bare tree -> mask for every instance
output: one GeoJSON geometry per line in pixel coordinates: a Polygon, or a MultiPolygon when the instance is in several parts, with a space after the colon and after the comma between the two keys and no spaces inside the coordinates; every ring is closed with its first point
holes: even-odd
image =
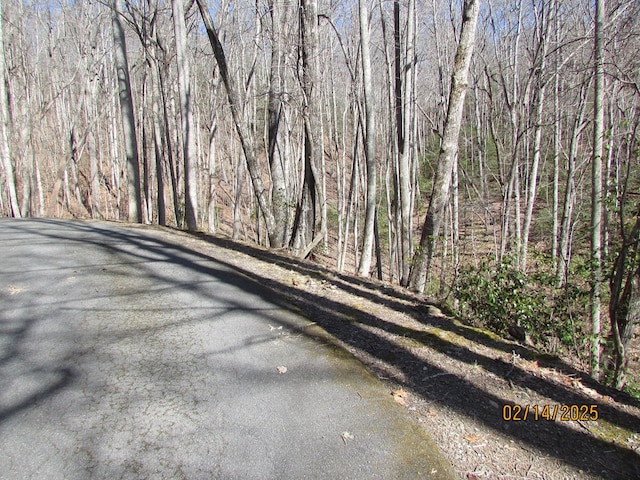
{"type": "Polygon", "coordinates": [[[401,285],[407,285],[409,281],[410,263],[412,244],[411,219],[412,215],[411,202],[410,160],[411,104],[412,77],[411,73],[414,67],[415,55],[414,47],[413,28],[415,13],[415,0],[409,0],[408,5],[405,61],[402,60],[401,24],[400,19],[400,1],[394,0],[394,37],[395,109],[398,152],[397,167],[398,186],[395,193],[396,197],[397,221],[399,225],[398,230],[400,234],[400,245],[401,285]]]}
{"type": "Polygon", "coordinates": [[[185,217],[188,230],[196,230],[198,225],[196,161],[195,156],[195,128],[193,116],[193,95],[191,86],[190,69],[187,54],[187,38],[184,5],[183,0],[172,0],[173,21],[176,43],[178,74],[178,84],[180,99],[180,106],[182,122],[183,148],[183,155],[185,178],[185,217]]]}
{"type": "Polygon", "coordinates": [[[366,162],[367,181],[365,222],[362,252],[358,272],[361,276],[368,276],[371,266],[372,254],[376,216],[377,180],[375,150],[375,126],[373,101],[374,97],[373,92],[370,51],[369,50],[370,37],[369,28],[369,17],[367,5],[367,0],[359,0],[359,12],[360,34],[364,98],[365,121],[364,150],[366,162]]]}
{"type": "Polygon", "coordinates": [[[12,216],[17,218],[22,217],[18,201],[15,175],[11,157],[11,153],[9,139],[10,136],[9,132],[10,126],[9,101],[6,88],[5,73],[5,55],[3,25],[3,8],[2,1],[0,0],[0,108],[2,116],[0,120],[0,133],[1,151],[3,166],[5,173],[5,182],[9,195],[9,205],[12,216]]]}
{"type": "Polygon", "coordinates": [[[289,20],[289,7],[286,1],[270,0],[271,32],[272,38],[268,108],[268,155],[272,185],[272,193],[271,198],[274,221],[274,230],[270,245],[275,248],[280,248],[285,245],[288,221],[288,200],[285,171],[285,157],[278,152],[278,138],[283,117],[285,105],[283,99],[285,94],[284,67],[284,59],[286,51],[285,39],[286,25],[289,20]]]}
{"type": "Polygon", "coordinates": [[[537,88],[536,90],[534,110],[532,117],[534,134],[533,157],[529,174],[524,221],[520,259],[520,266],[523,272],[526,268],[530,231],[533,218],[533,210],[537,192],[539,167],[542,154],[542,146],[543,112],[547,84],[546,71],[550,18],[549,7],[545,1],[535,15],[537,25],[534,32],[536,45],[534,68],[537,88]]]}
{"type": "Polygon", "coordinates": [[[322,121],[320,94],[320,89],[318,15],[318,0],[300,0],[300,32],[301,80],[303,95],[302,115],[304,126],[304,171],[302,193],[296,211],[291,242],[292,250],[302,257],[306,257],[310,252],[324,237],[325,231],[316,232],[318,208],[323,202],[319,168],[323,160],[322,121]]]}
{"type": "Polygon", "coordinates": [[[600,376],[601,324],[600,314],[601,304],[602,262],[602,247],[601,243],[602,235],[602,163],[604,135],[604,60],[603,33],[605,17],[605,0],[596,0],[594,50],[594,125],[593,138],[591,210],[591,258],[592,264],[591,295],[591,375],[598,380],[600,376]]]}
{"type": "Polygon", "coordinates": [[[125,140],[125,146],[127,161],[128,211],[129,221],[142,222],[142,206],[139,161],[135,118],[126,46],[125,35],[120,19],[119,0],[112,0],[112,22],[120,104],[125,140]]]}
{"type": "Polygon", "coordinates": [[[274,219],[265,187],[264,187],[257,159],[255,142],[250,130],[242,118],[241,109],[241,101],[235,79],[230,75],[225,52],[206,5],[203,0],[196,0],[215,56],[221,78],[226,91],[235,128],[239,137],[256,198],[265,221],[268,234],[271,243],[277,244],[277,238],[274,219]]]}
{"type": "Polygon", "coordinates": [[[467,77],[475,42],[476,27],[480,8],[480,0],[466,0],[464,4],[460,37],[453,68],[448,108],[442,145],[439,155],[432,192],[421,236],[420,246],[415,253],[411,269],[410,282],[410,288],[418,292],[423,292],[434,252],[435,239],[438,234],[444,211],[448,198],[454,164],[457,160],[459,135],[467,86],[467,77]]]}
{"type": "Polygon", "coordinates": [[[577,110],[573,116],[572,129],[568,132],[570,140],[566,164],[566,180],[560,225],[559,246],[559,255],[556,270],[557,282],[558,286],[563,286],[566,282],[566,275],[571,257],[571,240],[573,228],[575,203],[577,194],[576,189],[577,163],[581,136],[587,125],[585,118],[587,106],[587,91],[590,84],[587,80],[580,85],[577,98],[577,110]]]}

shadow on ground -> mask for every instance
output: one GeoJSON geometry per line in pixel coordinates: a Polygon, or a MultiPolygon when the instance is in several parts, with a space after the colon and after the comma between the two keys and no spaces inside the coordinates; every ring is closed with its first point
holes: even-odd
{"type": "MultiPolygon", "coordinates": [[[[521,422],[503,422],[502,417],[503,400],[465,380],[463,372],[449,372],[416,356],[411,350],[390,341],[388,337],[375,333],[379,330],[413,340],[445,355],[453,356],[471,366],[478,365],[499,377],[508,378],[513,385],[539,392],[558,404],[592,405],[594,400],[562,386],[534,376],[508,361],[490,358],[425,331],[399,326],[375,315],[280,281],[241,268],[231,263],[143,233],[145,229],[125,230],[105,230],[88,223],[73,223],[78,233],[98,232],[117,241],[100,244],[105,249],[118,250],[120,242],[142,246],[149,251],[159,255],[167,262],[177,262],[195,271],[221,276],[216,264],[225,266],[224,281],[243,284],[242,276],[255,280],[254,293],[285,309],[291,303],[331,336],[346,346],[361,359],[373,358],[388,364],[401,373],[401,379],[394,379],[429,402],[437,402],[484,423],[487,427],[507,434],[515,441],[534,448],[584,471],[599,474],[606,470],[608,478],[640,478],[640,456],[632,450],[596,438],[588,432],[575,430],[560,422],[525,421],[521,422]],[[188,260],[182,254],[193,255],[213,263],[188,260]],[[237,271],[240,275],[228,273],[227,268],[237,271]]],[[[515,351],[524,358],[537,359],[542,366],[545,362],[535,351],[475,330],[445,318],[429,316],[428,305],[401,290],[359,278],[339,274],[314,264],[281,254],[214,236],[193,234],[197,238],[217,247],[234,250],[318,280],[326,279],[345,291],[404,312],[425,325],[453,333],[474,342],[505,352],[505,357],[515,351]]],[[[638,407],[638,402],[629,397],[595,383],[582,373],[557,360],[546,359],[549,365],[579,379],[586,385],[623,403],[638,407]]],[[[638,431],[640,419],[604,402],[598,402],[600,418],[629,430],[638,431]]],[[[303,328],[303,334],[316,335],[303,328]]],[[[81,234],[76,241],[84,241],[81,234]]]]}
{"type": "Polygon", "coordinates": [[[590,433],[577,431],[560,422],[535,421],[507,422],[502,421],[503,400],[466,381],[463,372],[452,374],[415,356],[409,348],[404,348],[375,333],[376,328],[414,341],[446,355],[451,355],[471,366],[478,365],[499,377],[507,379],[512,385],[538,392],[557,404],[576,405],[597,405],[601,419],[630,431],[640,431],[640,419],[604,402],[598,402],[573,390],[537,377],[506,360],[515,351],[521,358],[537,361],[540,366],[552,368],[573,378],[605,397],[610,397],[623,404],[639,407],[640,403],[628,395],[600,384],[559,359],[542,355],[533,349],[504,340],[444,317],[429,315],[429,304],[398,288],[357,277],[337,273],[315,264],[261,248],[210,235],[195,234],[198,238],[216,246],[237,251],[320,281],[327,280],[342,290],[405,313],[424,325],[457,335],[475,343],[505,352],[505,360],[490,358],[427,331],[403,327],[346,304],[329,300],[321,295],[245,270],[241,272],[278,293],[292,303],[330,334],[357,352],[364,352],[359,358],[374,357],[402,371],[402,384],[428,400],[444,404],[464,415],[478,419],[491,428],[508,434],[516,441],[527,444],[582,470],[595,473],[608,471],[607,478],[640,478],[640,456],[634,451],[593,437],[590,433]]]}

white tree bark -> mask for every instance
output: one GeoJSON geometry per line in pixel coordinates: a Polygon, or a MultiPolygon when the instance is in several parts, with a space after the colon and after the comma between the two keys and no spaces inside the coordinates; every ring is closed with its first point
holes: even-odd
{"type": "Polygon", "coordinates": [[[2,20],[3,16],[2,13],[3,9],[2,0],[0,0],[0,109],[1,113],[0,126],[0,135],[2,162],[5,173],[5,181],[9,196],[9,204],[12,216],[18,218],[22,217],[18,201],[15,174],[11,158],[10,141],[9,143],[10,132],[9,101],[6,88],[5,77],[5,53],[2,20]]]}
{"type": "Polygon", "coordinates": [[[370,272],[374,239],[374,231],[376,215],[377,181],[375,150],[375,126],[373,102],[373,93],[370,52],[369,45],[370,41],[369,24],[369,17],[367,5],[367,0],[359,0],[359,12],[363,78],[365,121],[365,135],[364,142],[367,173],[366,208],[362,253],[358,270],[359,275],[368,276],[370,272]]]}
{"type": "Polygon", "coordinates": [[[603,33],[605,14],[605,0],[596,0],[595,38],[594,45],[594,119],[592,170],[592,189],[591,230],[591,257],[592,265],[591,290],[591,360],[591,376],[599,380],[600,375],[601,323],[600,317],[601,309],[602,257],[602,247],[601,243],[602,235],[602,163],[604,135],[604,110],[603,106],[604,94],[604,60],[603,33]]]}
{"type": "Polygon", "coordinates": [[[112,21],[119,94],[123,127],[125,138],[125,148],[127,160],[128,215],[130,221],[142,223],[142,207],[138,150],[133,101],[126,48],[125,34],[119,16],[118,0],[112,0],[112,21]]]}
{"type": "Polygon", "coordinates": [[[190,70],[187,53],[187,38],[183,0],[172,0],[173,21],[176,43],[178,75],[178,87],[179,91],[182,123],[183,145],[183,154],[185,178],[185,215],[186,225],[189,230],[196,230],[198,224],[196,160],[195,155],[195,127],[193,119],[193,96],[191,87],[190,70]]]}
{"type": "Polygon", "coordinates": [[[287,2],[269,0],[272,30],[272,43],[268,105],[268,121],[267,148],[271,177],[271,202],[274,221],[274,230],[270,245],[276,249],[285,246],[288,222],[288,200],[285,172],[285,160],[277,148],[279,133],[285,107],[283,99],[285,92],[285,71],[284,64],[286,48],[285,41],[286,23],[289,19],[287,2]]]}
{"type": "Polygon", "coordinates": [[[451,89],[442,145],[438,160],[433,188],[422,232],[420,245],[414,256],[411,270],[409,287],[416,291],[422,293],[424,289],[434,251],[435,240],[440,228],[445,207],[448,200],[453,168],[458,154],[458,144],[467,85],[467,78],[472,55],[475,44],[476,29],[480,6],[480,0],[466,0],[464,6],[460,39],[456,53],[452,74],[451,89]]]}
{"type": "Polygon", "coordinates": [[[537,69],[538,90],[537,91],[538,96],[535,107],[534,124],[534,146],[533,157],[528,180],[528,188],[526,200],[526,207],[522,237],[520,264],[522,271],[526,271],[530,230],[533,217],[533,210],[536,199],[537,186],[538,182],[538,172],[541,156],[542,130],[542,122],[547,80],[543,77],[546,73],[546,59],[548,42],[547,37],[549,29],[548,9],[543,5],[542,10],[539,16],[542,23],[539,28],[538,41],[538,54],[540,59],[537,69]]]}
{"type": "Polygon", "coordinates": [[[396,119],[398,151],[398,190],[397,194],[399,214],[399,225],[401,252],[401,284],[406,286],[409,281],[410,263],[412,248],[411,218],[412,214],[411,204],[410,157],[411,113],[412,77],[411,72],[414,67],[414,39],[413,30],[415,10],[415,0],[409,0],[408,6],[405,61],[402,63],[399,1],[394,1],[394,24],[396,119]]]}
{"type": "Polygon", "coordinates": [[[267,230],[271,243],[276,243],[275,230],[275,223],[266,189],[263,183],[256,155],[255,141],[248,127],[242,118],[240,98],[236,84],[230,74],[225,53],[205,2],[201,0],[196,0],[218,65],[220,75],[226,91],[235,128],[239,138],[253,186],[253,189],[264,218],[267,230]]]}
{"type": "MultiPolygon", "coordinates": [[[[302,194],[297,208],[291,245],[298,256],[305,257],[309,253],[312,246],[324,238],[325,231],[316,232],[318,209],[324,202],[319,171],[323,156],[322,125],[322,111],[320,97],[319,42],[318,21],[318,0],[300,0],[300,27],[302,71],[301,78],[303,98],[302,117],[304,124],[304,179],[302,187],[302,194]]],[[[322,223],[321,228],[327,228],[322,223]]]]}

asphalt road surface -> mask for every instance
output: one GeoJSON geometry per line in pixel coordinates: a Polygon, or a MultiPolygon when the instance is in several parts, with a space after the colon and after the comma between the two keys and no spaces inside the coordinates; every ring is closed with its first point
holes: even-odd
{"type": "Polygon", "coordinates": [[[300,327],[310,323],[250,279],[204,256],[139,231],[105,223],[0,219],[0,479],[354,479],[453,478],[449,465],[421,429],[413,425],[382,385],[354,359],[301,333],[300,327]]]}

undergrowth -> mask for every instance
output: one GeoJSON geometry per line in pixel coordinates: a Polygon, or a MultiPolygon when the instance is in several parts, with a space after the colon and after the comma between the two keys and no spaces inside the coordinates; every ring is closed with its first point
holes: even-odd
{"type": "Polygon", "coordinates": [[[524,331],[537,347],[554,354],[564,351],[581,356],[586,352],[587,338],[584,319],[587,318],[588,288],[585,284],[566,283],[559,288],[555,276],[541,268],[536,272],[528,275],[519,270],[509,258],[497,265],[484,262],[479,266],[463,266],[453,291],[460,305],[460,312],[466,319],[476,322],[500,335],[505,335],[510,327],[518,327],[524,331]]]}

